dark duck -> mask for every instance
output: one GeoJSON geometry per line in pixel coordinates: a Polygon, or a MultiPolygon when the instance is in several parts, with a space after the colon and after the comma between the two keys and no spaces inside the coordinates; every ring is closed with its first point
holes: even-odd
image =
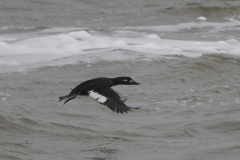
{"type": "Polygon", "coordinates": [[[97,78],[85,81],[74,88],[69,94],[65,96],[59,97],[60,101],[65,100],[64,104],[73,99],[77,96],[80,95],[88,95],[99,102],[101,105],[105,105],[106,106],[113,111],[118,113],[122,113],[122,115],[125,111],[126,113],[132,109],[140,109],[138,108],[133,108],[129,107],[125,104],[123,103],[127,100],[122,100],[121,97],[110,87],[117,85],[137,85],[141,84],[136,82],[129,77],[127,77],[107,78],[103,77],[101,78],[97,78]]]}

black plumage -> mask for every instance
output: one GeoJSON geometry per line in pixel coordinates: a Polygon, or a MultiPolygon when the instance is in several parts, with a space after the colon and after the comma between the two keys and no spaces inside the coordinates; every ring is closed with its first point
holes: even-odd
{"type": "Polygon", "coordinates": [[[117,85],[121,84],[124,85],[138,85],[141,83],[138,83],[133,80],[129,77],[125,77],[109,78],[101,77],[103,78],[97,78],[85,81],[74,88],[69,94],[65,96],[59,97],[60,101],[67,99],[64,103],[64,104],[73,99],[77,96],[80,95],[88,95],[98,101],[100,104],[105,105],[110,109],[115,112],[115,111],[118,113],[122,113],[126,112],[126,113],[132,109],[139,109],[137,108],[132,108],[127,106],[121,98],[111,87],[117,85]]]}

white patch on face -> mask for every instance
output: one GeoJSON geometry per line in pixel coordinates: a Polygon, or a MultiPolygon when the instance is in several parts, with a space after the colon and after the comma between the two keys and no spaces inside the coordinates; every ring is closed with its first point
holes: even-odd
{"type": "Polygon", "coordinates": [[[94,92],[93,90],[88,92],[90,97],[94,98],[96,100],[101,103],[102,103],[106,102],[107,98],[103,96],[96,92],[94,92]]]}
{"type": "Polygon", "coordinates": [[[126,79],[123,81],[127,82],[129,80],[126,79]]]}

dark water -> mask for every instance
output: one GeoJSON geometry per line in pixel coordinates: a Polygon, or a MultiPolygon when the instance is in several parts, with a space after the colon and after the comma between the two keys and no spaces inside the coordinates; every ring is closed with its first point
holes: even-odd
{"type": "Polygon", "coordinates": [[[149,0],[151,1],[139,0],[135,1],[131,0],[111,0],[113,1],[105,0],[100,1],[88,0],[40,0],[20,0],[22,1],[14,0],[9,1],[7,0],[2,0],[0,3],[0,12],[1,26],[26,27],[51,27],[68,26],[89,27],[93,29],[99,28],[104,29],[111,27],[138,26],[160,25],[167,24],[177,24],[179,23],[195,21],[198,16],[205,16],[210,20],[215,22],[224,21],[223,18],[234,16],[239,16],[240,10],[240,2],[235,0],[226,1],[224,0],[175,0],[167,1],[149,0]]]}
{"type": "Polygon", "coordinates": [[[0,80],[0,160],[7,160],[106,160],[210,160],[238,160],[240,155],[240,87],[240,63],[238,41],[239,37],[238,20],[240,2],[219,0],[209,1],[202,0],[190,1],[177,0],[167,1],[82,1],[74,0],[64,1],[60,0],[40,1],[35,0],[11,1],[2,0],[0,4],[0,52],[0,63],[1,67],[0,80]],[[79,97],[64,105],[58,101],[58,97],[69,93],[71,88],[86,80],[97,77],[117,77],[120,76],[130,76],[142,85],[136,86],[114,86],[115,90],[128,98],[126,105],[142,108],[126,114],[117,114],[88,97],[79,97]],[[84,28],[91,34],[99,36],[90,42],[94,44],[100,36],[104,44],[112,44],[109,41],[124,37],[123,41],[116,41],[118,48],[102,49],[89,48],[80,51],[79,55],[73,55],[71,49],[88,44],[84,38],[76,42],[71,39],[66,38],[66,33],[84,28]],[[189,29],[187,24],[201,16],[205,16],[209,21],[205,23],[194,23],[189,29]],[[143,36],[153,33],[165,39],[155,40],[150,43],[143,36]],[[146,50],[136,50],[140,47],[134,43],[148,44],[146,50]],[[188,40],[191,44],[200,45],[195,49],[187,49],[188,40]],[[66,41],[74,41],[69,44],[69,51],[64,48],[66,41]],[[46,59],[53,53],[56,59],[46,59]],[[46,48],[45,41],[54,48],[46,48]],[[128,48],[120,47],[126,42],[128,48]],[[235,19],[229,22],[226,17],[235,19]],[[63,53],[68,56],[57,57],[63,53]],[[26,70],[19,71],[23,65],[26,70]],[[54,40],[63,43],[55,44],[54,40]],[[219,41],[220,47],[214,43],[219,41]],[[173,50],[180,54],[172,54],[173,50]],[[38,61],[41,57],[46,61],[38,61]],[[182,47],[176,48],[175,43],[182,47]],[[61,35],[55,38],[51,35],[61,35]],[[166,38],[180,41],[170,41],[166,38]],[[220,52],[222,46],[225,52],[220,52]],[[155,45],[164,47],[159,49],[155,45]],[[199,28],[198,25],[206,25],[199,28]]]}
{"type": "Polygon", "coordinates": [[[28,74],[16,73],[1,75],[1,115],[0,119],[1,129],[1,159],[144,159],[234,159],[239,159],[239,120],[240,108],[239,73],[240,60],[228,56],[208,55],[193,59],[186,58],[162,59],[157,59],[150,62],[142,61],[108,62],[104,61],[95,63],[89,68],[83,63],[76,65],[68,65],[61,67],[46,67],[28,74]],[[115,86],[116,90],[129,98],[126,104],[143,108],[127,114],[117,114],[87,97],[80,97],[65,105],[57,102],[57,97],[67,93],[80,82],[90,78],[102,76],[111,77],[130,75],[136,80],[141,82],[141,86],[115,86]]]}

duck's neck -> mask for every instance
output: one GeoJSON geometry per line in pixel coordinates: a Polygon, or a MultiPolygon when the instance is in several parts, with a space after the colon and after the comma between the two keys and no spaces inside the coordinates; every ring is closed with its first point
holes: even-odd
{"type": "Polygon", "coordinates": [[[112,82],[111,86],[114,86],[119,84],[118,80],[116,79],[118,78],[112,78],[111,81],[112,82]]]}

